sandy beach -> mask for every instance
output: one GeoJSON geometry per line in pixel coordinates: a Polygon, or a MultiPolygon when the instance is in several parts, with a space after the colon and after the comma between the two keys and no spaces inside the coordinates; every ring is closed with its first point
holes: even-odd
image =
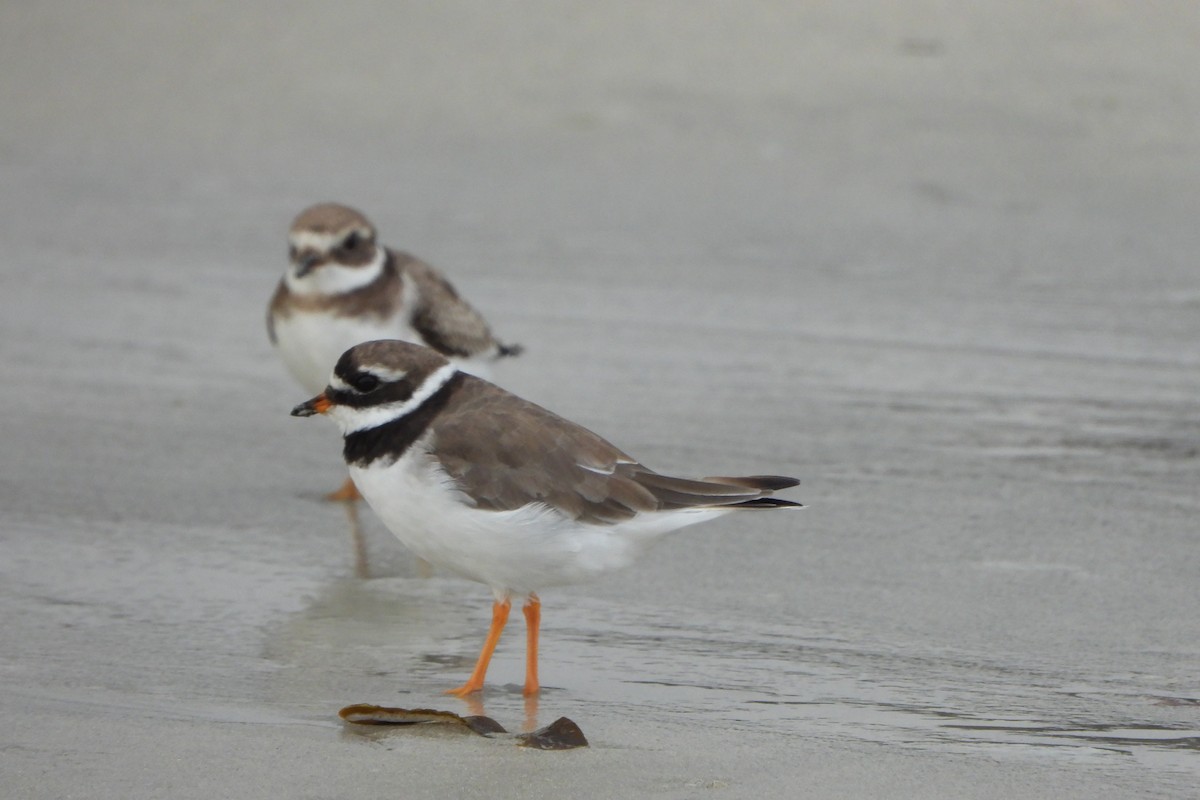
{"type": "Polygon", "coordinates": [[[16,798],[795,798],[1194,798],[1200,781],[1200,83],[1200,7],[1193,3],[783,3],[449,3],[0,5],[0,364],[0,796],[16,798]],[[345,476],[334,426],[288,416],[305,395],[287,376],[265,337],[265,305],[286,264],[286,227],[300,208],[329,199],[362,208],[388,243],[437,264],[523,355],[497,370],[497,383],[595,430],[658,470],[683,475],[776,473],[801,477],[802,513],[737,515],[673,534],[638,565],[602,582],[543,592],[542,697],[523,701],[520,625],[502,640],[484,697],[475,705],[440,695],[468,673],[490,617],[488,589],[437,571],[429,578],[365,507],[360,515],[373,577],[354,577],[346,509],[319,499],[345,476]],[[337,710],[354,702],[488,714],[514,733],[569,716],[588,735],[589,748],[546,753],[448,728],[372,728],[343,724],[337,710]]]}

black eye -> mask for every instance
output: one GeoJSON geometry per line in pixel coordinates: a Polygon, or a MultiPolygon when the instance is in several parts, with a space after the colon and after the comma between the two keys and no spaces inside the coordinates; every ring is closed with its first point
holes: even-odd
{"type": "Polygon", "coordinates": [[[368,393],[376,389],[380,384],[379,378],[372,374],[368,373],[360,373],[348,381],[350,385],[357,391],[361,393],[368,393]]]}
{"type": "Polygon", "coordinates": [[[357,248],[360,243],[360,235],[356,232],[351,232],[346,236],[341,245],[341,249],[348,251],[352,251],[357,248]]]}

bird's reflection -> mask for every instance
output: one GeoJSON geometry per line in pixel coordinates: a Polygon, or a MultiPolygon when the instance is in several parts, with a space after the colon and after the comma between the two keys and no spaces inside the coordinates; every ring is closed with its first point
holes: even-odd
{"type": "Polygon", "coordinates": [[[357,578],[365,579],[370,577],[369,563],[365,536],[363,532],[358,511],[359,502],[353,501],[342,502],[347,519],[354,558],[354,573],[357,578]]]}

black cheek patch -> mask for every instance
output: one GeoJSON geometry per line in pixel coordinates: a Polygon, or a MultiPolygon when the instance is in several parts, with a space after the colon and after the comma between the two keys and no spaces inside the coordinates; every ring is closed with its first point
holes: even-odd
{"type": "Polygon", "coordinates": [[[349,390],[331,389],[326,392],[330,400],[337,404],[359,409],[383,405],[398,402],[402,402],[411,398],[417,386],[406,378],[390,383],[383,384],[377,389],[368,393],[361,393],[349,390]]]}

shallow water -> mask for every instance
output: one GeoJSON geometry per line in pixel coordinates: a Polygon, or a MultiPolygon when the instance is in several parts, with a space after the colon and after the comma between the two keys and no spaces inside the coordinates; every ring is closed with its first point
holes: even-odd
{"type": "MultiPolygon", "coordinates": [[[[583,589],[545,595],[541,697],[532,703],[520,695],[522,631],[518,620],[501,643],[484,697],[467,703],[440,695],[469,671],[486,625],[490,597],[482,587],[447,577],[420,578],[414,562],[384,539],[372,540],[375,570],[399,576],[360,580],[325,568],[285,569],[267,544],[223,531],[125,523],[100,526],[28,520],[6,540],[5,584],[13,621],[5,629],[9,712],[36,709],[40,720],[86,718],[292,731],[298,726],[341,732],[340,739],[408,749],[413,738],[452,753],[483,746],[446,731],[380,730],[340,725],[335,712],[351,702],[433,708],[492,716],[512,731],[531,730],[563,715],[575,720],[600,752],[700,736],[715,746],[765,737],[784,752],[814,744],[864,753],[881,746],[890,752],[1088,771],[1116,780],[1126,777],[1180,790],[1200,776],[1198,706],[1187,677],[1077,666],[1031,653],[928,645],[899,631],[851,630],[831,622],[789,621],[780,613],[741,614],[719,608],[692,609],[591,596],[583,589]],[[74,558],[58,555],[48,543],[69,541],[74,558]],[[82,537],[105,543],[86,557],[82,537]],[[194,543],[174,556],[179,536],[194,543]]],[[[984,565],[990,571],[1060,575],[1062,568],[997,562],[984,565]]],[[[346,544],[334,536],[330,553],[346,544]]]]}
{"type": "MultiPolygon", "coordinates": [[[[514,680],[522,674],[520,625],[512,625],[495,660],[486,698],[466,705],[470,712],[520,720],[527,729],[565,714],[584,725],[598,716],[623,718],[629,726],[696,726],[734,737],[741,731],[770,732],[789,737],[885,745],[934,753],[952,753],[1018,761],[1054,761],[1120,768],[1132,761],[1147,768],[1200,777],[1200,728],[1195,724],[1200,698],[1164,692],[1159,676],[1083,674],[1020,658],[943,649],[934,653],[904,641],[865,642],[802,626],[725,620],[706,613],[702,625],[668,609],[638,609],[575,596],[562,606],[547,606],[554,618],[544,626],[543,693],[531,708],[514,680]]],[[[269,644],[269,656],[314,675],[343,669],[342,691],[362,691],[361,702],[404,702],[411,706],[454,707],[454,699],[436,699],[439,689],[457,683],[473,664],[473,648],[484,630],[463,631],[468,616],[480,621],[486,594],[450,579],[342,581],[293,618],[269,644]],[[432,632],[461,631],[440,642],[432,632]],[[477,604],[463,603],[463,595],[476,595],[477,604]]],[[[271,699],[285,704],[313,700],[312,685],[298,672],[299,685],[276,686],[283,694],[271,699]]]]}

